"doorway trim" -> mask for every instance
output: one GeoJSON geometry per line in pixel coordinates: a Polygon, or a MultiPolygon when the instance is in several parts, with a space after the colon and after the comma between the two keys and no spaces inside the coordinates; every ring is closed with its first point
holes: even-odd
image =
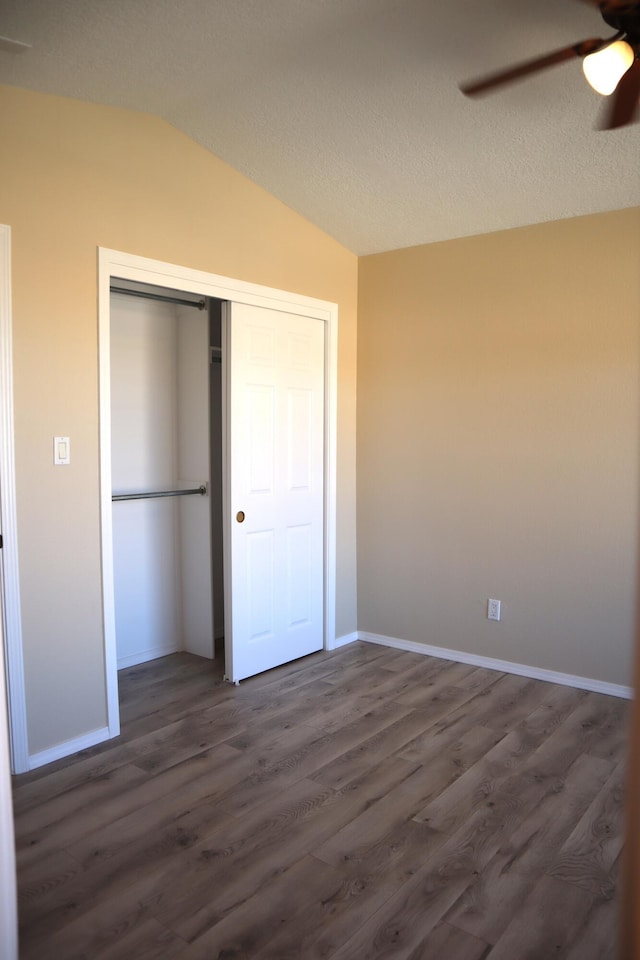
{"type": "Polygon", "coordinates": [[[0,528],[3,539],[0,582],[4,621],[4,647],[9,727],[9,738],[12,772],[18,774],[29,770],[29,762],[19,579],[18,544],[15,474],[12,337],[11,270],[11,228],[0,224],[0,505],[1,517],[0,528]]]}
{"type": "Polygon", "coordinates": [[[336,493],[338,310],[337,304],[235,279],[104,248],[98,248],[99,419],[102,589],[105,667],[109,737],[116,737],[120,732],[118,694],[113,567],[111,476],[110,323],[110,281],[115,277],[194,293],[221,300],[248,304],[316,318],[325,322],[325,355],[324,522],[324,650],[335,647],[336,535],[336,493]]]}

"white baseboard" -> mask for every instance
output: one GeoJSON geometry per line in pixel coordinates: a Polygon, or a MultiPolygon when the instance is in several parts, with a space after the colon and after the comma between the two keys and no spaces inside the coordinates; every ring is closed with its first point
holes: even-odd
{"type": "Polygon", "coordinates": [[[467,664],[558,684],[626,699],[632,699],[633,691],[631,687],[563,673],[513,662],[505,661],[455,650],[374,634],[358,630],[358,640],[382,645],[402,650],[467,664]]]}
{"type": "Polygon", "coordinates": [[[354,642],[360,639],[358,632],[354,632],[340,636],[335,638],[332,645],[327,649],[334,650],[354,642]]]}
{"type": "Polygon", "coordinates": [[[119,670],[164,657],[174,653],[181,652],[182,648],[178,646],[172,645],[165,648],[155,648],[143,651],[117,660],[117,669],[119,670]]]}
{"type": "Polygon", "coordinates": [[[103,727],[73,739],[63,742],[29,757],[29,769],[31,770],[79,752],[103,742],[110,738],[109,727],[103,727]]]}

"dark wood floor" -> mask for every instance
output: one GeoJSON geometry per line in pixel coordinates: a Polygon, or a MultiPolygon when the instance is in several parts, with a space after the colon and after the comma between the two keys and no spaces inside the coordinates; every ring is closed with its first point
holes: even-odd
{"type": "Polygon", "coordinates": [[[617,699],[358,642],[332,654],[319,654],[232,687],[223,683],[219,668],[184,653],[120,673],[123,733],[120,739],[14,780],[22,960],[314,960],[321,957],[336,960],[614,960],[617,919],[616,878],[622,843],[621,810],[628,703],[617,699]]]}

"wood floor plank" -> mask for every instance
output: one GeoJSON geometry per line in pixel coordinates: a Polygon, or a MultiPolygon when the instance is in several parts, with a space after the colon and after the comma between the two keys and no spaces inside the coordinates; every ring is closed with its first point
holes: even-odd
{"type": "MultiPolygon", "coordinates": [[[[423,752],[430,752],[436,743],[444,748],[445,741],[457,738],[474,726],[483,726],[480,717],[491,717],[500,707],[500,702],[505,698],[501,685],[505,675],[484,670],[484,683],[467,687],[463,684],[455,684],[455,691],[462,690],[462,694],[453,693],[452,698],[455,702],[449,702],[448,686],[432,692],[432,698],[424,707],[434,712],[434,722],[425,734],[403,748],[402,755],[409,759],[418,759],[423,752]]],[[[494,743],[498,743],[504,735],[504,731],[494,730],[494,743]]]]}
{"type": "Polygon", "coordinates": [[[236,690],[236,695],[239,699],[246,698],[252,700],[258,690],[268,691],[269,695],[277,695],[282,692],[294,690],[299,686],[303,686],[314,680],[322,678],[330,682],[336,682],[336,665],[340,664],[340,680],[347,675],[347,671],[367,670],[372,663],[382,662],[392,654],[386,648],[365,644],[354,644],[330,653],[321,652],[256,676],[247,679],[236,690]]]}
{"type": "Polygon", "coordinates": [[[20,960],[43,960],[44,956],[60,957],[66,960],[128,960],[135,957],[135,960],[174,960],[182,954],[187,945],[155,919],[151,918],[137,924],[134,929],[127,931],[116,929],[110,929],[105,937],[99,937],[94,930],[88,931],[84,927],[79,931],[80,945],[75,949],[69,946],[63,941],[61,947],[57,937],[47,941],[46,945],[39,944],[34,948],[27,946],[20,954],[20,960]],[[89,938],[92,945],[89,952],[84,945],[89,938]]]}
{"type": "Polygon", "coordinates": [[[494,670],[490,670],[480,667],[472,667],[472,669],[456,679],[456,686],[475,692],[486,690],[505,676],[502,671],[494,670]]]}
{"type": "Polygon", "coordinates": [[[223,695],[228,692],[224,683],[221,666],[210,661],[205,661],[198,673],[194,673],[193,669],[183,670],[168,684],[161,678],[147,688],[133,692],[126,700],[121,711],[121,723],[126,724],[150,713],[161,713],[183,699],[182,692],[188,689],[190,698],[202,695],[211,699],[219,690],[223,695]]]}
{"type": "MultiPolygon", "coordinates": [[[[357,717],[358,723],[346,723],[344,735],[339,738],[333,735],[319,735],[316,729],[300,724],[291,729],[281,730],[278,726],[265,732],[261,729],[248,731],[244,737],[228,741],[227,745],[235,744],[238,752],[244,758],[233,765],[243,774],[221,782],[211,800],[236,817],[244,815],[271,799],[282,795],[282,791],[290,784],[304,778],[304,773],[320,764],[324,755],[333,756],[343,745],[359,739],[367,729],[377,729],[389,719],[388,715],[379,711],[375,714],[367,711],[368,717],[357,717]]],[[[392,710],[391,719],[398,714],[392,710]]]]}
{"type": "MultiPolygon", "coordinates": [[[[455,724],[460,720],[465,721],[471,709],[479,724],[482,716],[491,716],[495,711],[499,702],[503,695],[503,688],[507,675],[494,671],[483,670],[480,676],[476,669],[465,664],[449,664],[446,672],[441,676],[441,680],[445,680],[447,685],[455,686],[473,693],[472,698],[466,698],[461,705],[447,716],[446,720],[447,724],[455,724]]],[[[425,689],[421,698],[411,695],[412,706],[419,706],[421,702],[431,702],[432,690],[425,689]]],[[[402,700],[409,700],[408,695],[403,695],[402,700]]]]}
{"type": "Polygon", "coordinates": [[[367,688],[363,690],[355,684],[352,694],[345,694],[343,687],[333,686],[333,695],[328,694],[324,696],[317,712],[314,709],[312,717],[307,713],[305,722],[308,726],[312,726],[326,734],[334,733],[343,727],[359,719],[380,702],[367,688]]]}
{"type": "Polygon", "coordinates": [[[376,663],[379,668],[384,669],[386,664],[396,662],[398,651],[382,645],[363,642],[356,642],[338,650],[336,662],[340,662],[341,668],[339,672],[332,670],[331,677],[333,682],[340,682],[339,673],[346,668],[359,665],[376,663]]]}
{"type": "Polygon", "coordinates": [[[144,771],[158,773],[215,746],[223,743],[238,732],[238,722],[219,723],[205,716],[201,715],[197,717],[189,717],[166,724],[159,730],[140,737],[132,743],[132,763],[144,771]]]}
{"type": "MultiPolygon", "coordinates": [[[[253,960],[284,930],[292,930],[298,939],[300,928],[308,928],[309,908],[300,904],[299,889],[304,889],[309,901],[314,904],[327,902],[341,887],[343,879],[339,871],[307,855],[276,877],[266,886],[226,915],[220,922],[193,941],[192,948],[193,960],[210,960],[214,958],[232,958],[236,960],[253,960]]],[[[284,960],[286,954],[277,953],[284,960]]],[[[305,955],[298,951],[297,957],[305,955]]]]}
{"type": "Polygon", "coordinates": [[[208,722],[228,728],[228,738],[252,732],[259,732],[267,725],[273,730],[277,725],[281,730],[301,722],[306,722],[309,713],[308,706],[310,700],[315,703],[317,698],[335,694],[335,688],[323,679],[318,679],[290,690],[272,692],[267,688],[258,688],[251,697],[235,695],[223,699],[201,710],[201,717],[208,722]]]}
{"type": "Polygon", "coordinates": [[[607,783],[611,774],[611,762],[583,754],[575,762],[563,778],[540,798],[513,830],[505,832],[504,841],[496,855],[487,866],[471,883],[446,917],[447,921],[488,943],[495,944],[542,876],[551,869],[558,856],[558,851],[571,832],[574,825],[587,809],[603,784],[607,783]]]}
{"type": "Polygon", "coordinates": [[[616,887],[611,878],[611,872],[623,847],[625,763],[619,763],[615,769],[610,779],[605,783],[560,850],[549,872],[550,876],[575,884],[605,899],[612,899],[616,887]]]}
{"type": "Polygon", "coordinates": [[[397,671],[401,672],[424,660],[423,655],[407,651],[400,650],[390,651],[390,654],[381,665],[383,669],[393,672],[397,671]]]}
{"type": "Polygon", "coordinates": [[[358,641],[331,653],[320,652],[233,686],[223,681],[221,663],[182,654],[120,672],[122,736],[14,780],[22,960],[291,960],[609,960],[613,960],[621,838],[620,808],[626,745],[627,704],[613,698],[358,641]]]}
{"type": "Polygon", "coordinates": [[[353,819],[321,846],[313,849],[314,855],[327,862],[336,864],[349,861],[358,861],[366,856],[371,847],[402,823],[413,818],[431,797],[439,795],[451,782],[461,776],[465,769],[472,766],[486,752],[488,740],[493,742],[493,735],[479,728],[467,732],[452,748],[450,752],[442,752],[428,765],[415,767],[389,794],[383,794],[378,802],[353,819]]]}
{"type": "Polygon", "coordinates": [[[544,683],[544,700],[540,705],[521,721],[521,726],[533,737],[538,739],[540,746],[588,697],[588,692],[574,688],[546,683],[544,683]]]}
{"type": "Polygon", "coordinates": [[[508,779],[517,768],[523,766],[527,759],[535,751],[535,743],[520,730],[516,729],[505,736],[476,763],[415,815],[416,820],[427,822],[434,828],[453,835],[469,818],[477,810],[485,806],[490,795],[498,797],[501,784],[508,779]]]}
{"type": "Polygon", "coordinates": [[[178,937],[155,919],[148,919],[124,935],[119,935],[111,940],[99,954],[92,952],[92,960],[123,960],[135,957],[135,960],[175,960],[176,956],[186,948],[186,944],[178,937]]]}
{"type": "Polygon", "coordinates": [[[311,775],[316,781],[338,788],[343,786],[380,761],[397,752],[432,724],[433,720],[430,711],[413,710],[355,746],[342,752],[311,775]]]}
{"type": "Polygon", "coordinates": [[[74,789],[43,799],[39,804],[28,807],[16,821],[15,832],[18,850],[32,843],[37,834],[61,824],[72,816],[88,808],[92,809],[107,802],[112,797],[129,790],[146,779],[146,775],[139,769],[130,764],[113,767],[102,776],[87,778],[74,789]]]}
{"type": "Polygon", "coordinates": [[[19,818],[26,812],[80,786],[84,787],[90,780],[99,781],[119,767],[130,763],[134,755],[128,748],[108,749],[88,755],[84,752],[62,762],[57,762],[29,773],[14,778],[13,795],[14,813],[20,830],[19,818]]]}
{"type": "Polygon", "coordinates": [[[626,747],[630,705],[629,701],[594,693],[593,697],[600,707],[599,716],[597,721],[592,728],[593,735],[590,739],[587,749],[592,755],[600,757],[618,759],[626,747]]]}
{"type": "Polygon", "coordinates": [[[491,685],[478,691],[472,702],[476,722],[502,732],[508,732],[522,719],[538,707],[546,692],[546,684],[513,674],[503,674],[491,685]]]}
{"type": "Polygon", "coordinates": [[[351,862],[338,871],[340,881],[333,890],[307,907],[303,924],[286,928],[256,954],[256,960],[295,960],[303,956],[307,960],[319,960],[331,956],[423,865],[425,858],[433,854],[447,839],[424,826],[405,821],[401,827],[386,836],[381,842],[369,846],[366,856],[351,862]]]}
{"type": "Polygon", "coordinates": [[[586,921],[577,935],[575,941],[569,945],[566,960],[619,960],[621,954],[620,949],[621,945],[618,933],[618,924],[620,909],[618,902],[614,898],[607,900],[599,900],[591,904],[586,921]]]}
{"type": "Polygon", "coordinates": [[[343,754],[335,761],[331,770],[327,769],[327,776],[332,775],[339,776],[338,764],[343,768],[343,776],[348,777],[348,773],[344,773],[352,763],[358,763],[367,755],[370,749],[380,752],[389,749],[401,752],[407,759],[424,762],[427,751],[424,745],[432,743],[432,733],[431,728],[463,703],[472,698],[473,694],[458,687],[446,685],[438,687],[432,694],[431,700],[414,709],[397,723],[394,730],[389,727],[384,740],[380,736],[358,746],[352,751],[343,754]],[[410,735],[405,737],[402,731],[406,730],[410,735]]]}
{"type": "Polygon", "coordinates": [[[201,845],[190,860],[192,866],[196,855],[204,868],[200,872],[200,883],[195,886],[196,875],[192,874],[188,888],[183,883],[180,890],[170,889],[153,904],[157,916],[169,921],[173,929],[186,940],[190,941],[200,936],[223,918],[225,914],[241,905],[261,887],[299,859],[311,848],[324,840],[360,810],[366,799],[352,797],[344,804],[337,792],[309,781],[299,781],[287,790],[285,798],[241,819],[211,837],[205,845],[201,845]],[[209,879],[213,869],[224,867],[224,883],[212,891],[209,879]],[[277,816],[271,812],[276,807],[277,816]]]}
{"type": "Polygon", "coordinates": [[[109,845],[101,846],[96,845],[85,851],[86,845],[83,841],[78,855],[84,855],[79,870],[65,874],[64,881],[40,890],[27,902],[21,901],[20,916],[22,935],[29,938],[44,939],[76,916],[80,902],[85,910],[96,905],[100,898],[112,895],[124,881],[129,884],[142,877],[155,874],[177,854],[193,846],[202,838],[206,838],[232,819],[221,811],[201,804],[174,819],[165,811],[165,816],[147,819],[136,814],[119,822],[124,832],[109,845]]]}
{"type": "MultiPolygon", "coordinates": [[[[189,787],[203,778],[210,780],[213,771],[236,760],[237,752],[223,744],[176,764],[154,777],[149,777],[140,770],[141,778],[120,793],[106,797],[99,803],[86,804],[80,809],[72,802],[70,817],[61,817],[55,822],[26,837],[24,848],[17,846],[18,864],[21,869],[51,850],[73,848],[78,851],[83,842],[94,850],[100,844],[109,845],[109,835],[120,837],[130,821],[125,818],[137,815],[135,822],[157,822],[158,815],[166,819],[162,812],[167,803],[174,804],[176,796],[186,797],[189,787]]],[[[58,804],[55,815],[60,812],[58,804]]]]}
{"type": "MultiPolygon", "coordinates": [[[[392,756],[383,759],[371,765],[348,783],[336,789],[340,796],[346,799],[357,796],[363,798],[362,808],[365,812],[376,808],[378,817],[383,817],[379,804],[386,800],[389,795],[395,795],[398,788],[408,780],[418,769],[418,765],[409,762],[400,757],[392,756]]],[[[355,815],[353,822],[359,819],[359,815],[355,815]]]]}
{"type": "Polygon", "coordinates": [[[392,697],[396,702],[413,707],[421,705],[426,698],[430,699],[434,690],[443,685],[452,685],[458,676],[464,675],[465,671],[470,672],[472,668],[442,660],[438,661],[423,657],[418,661],[402,670],[379,672],[376,681],[369,690],[369,695],[375,695],[377,699],[392,697]]]}
{"type": "Polygon", "coordinates": [[[79,788],[57,797],[49,804],[43,804],[31,809],[20,823],[20,833],[15,839],[17,867],[22,871],[31,864],[38,862],[44,854],[63,848],[67,842],[71,842],[79,836],[78,829],[83,827],[88,832],[94,829],[98,817],[112,805],[118,807],[135,795],[135,788],[145,784],[145,773],[130,764],[109,772],[107,780],[87,782],[87,789],[79,788]]]}
{"type": "MultiPolygon", "coordinates": [[[[398,703],[416,708],[431,705],[437,692],[444,688],[456,687],[461,690],[465,690],[470,694],[476,694],[480,690],[465,687],[465,681],[475,672],[475,668],[470,665],[443,660],[435,661],[437,666],[431,666],[430,674],[422,683],[414,684],[408,689],[401,690],[393,697],[398,703]]],[[[490,687],[500,679],[500,674],[484,671],[484,687],[490,687]]],[[[471,696],[466,696],[463,701],[469,700],[471,696]]]]}
{"type": "Polygon", "coordinates": [[[576,944],[584,940],[584,933],[589,921],[589,916],[597,904],[592,895],[576,886],[544,875],[536,886],[521,910],[517,913],[496,945],[488,955],[487,960],[539,960],[543,958],[566,957],[576,944]]]}
{"type": "Polygon", "coordinates": [[[407,960],[435,960],[441,958],[448,960],[486,960],[491,947],[482,941],[442,921],[433,930],[411,953],[407,960]]]}
{"type": "MultiPolygon", "coordinates": [[[[70,960],[103,960],[104,951],[111,951],[114,956],[125,960],[137,954],[128,950],[132,940],[137,941],[137,949],[146,949],[148,939],[155,950],[158,930],[158,921],[147,907],[138,901],[131,893],[136,889],[135,885],[117,891],[114,896],[101,898],[94,906],[83,911],[76,918],[40,939],[32,936],[22,938],[20,946],[20,960],[43,960],[44,956],[70,960]]],[[[167,940],[177,956],[186,945],[174,934],[167,932],[167,940]]],[[[166,960],[174,960],[171,954],[166,960]]]]}
{"type": "MultiPolygon", "coordinates": [[[[551,711],[548,704],[542,705],[497,744],[483,759],[417,815],[419,819],[424,819],[437,829],[452,833],[474,811],[485,803],[489,794],[496,793],[518,768],[528,770],[539,780],[551,782],[562,776],[580,754],[585,751],[595,738],[599,718],[608,708],[597,696],[595,700],[579,700],[574,708],[558,726],[549,721],[551,711]],[[541,734],[541,716],[544,720],[541,734]],[[552,733],[544,735],[549,727],[552,733]]],[[[486,718],[486,712],[482,708],[481,715],[486,718]]]]}
{"type": "MultiPolygon", "coordinates": [[[[619,761],[624,757],[625,719],[628,709],[627,704],[621,711],[618,699],[597,694],[591,694],[579,701],[577,706],[537,749],[541,769],[546,769],[548,773],[557,772],[567,769],[580,753],[589,753],[595,756],[601,756],[619,761]],[[619,723],[619,729],[614,733],[614,723],[619,723]],[[544,760],[545,754],[549,755],[549,761],[544,760]]],[[[534,729],[532,734],[537,735],[534,729]]]]}
{"type": "Polygon", "coordinates": [[[332,954],[336,960],[405,960],[444,917],[471,882],[474,876],[484,869],[500,848],[501,810],[492,815],[475,814],[468,823],[453,836],[448,838],[415,874],[342,946],[332,954]]]}
{"type": "MultiPolygon", "coordinates": [[[[434,721],[424,732],[410,741],[399,750],[399,755],[409,761],[426,765],[444,755],[454,755],[459,745],[468,741],[471,733],[471,741],[474,742],[473,731],[480,731],[485,747],[485,753],[501,741],[503,735],[474,722],[472,707],[461,715],[455,705],[449,712],[439,716],[443,701],[439,700],[433,707],[434,721]],[[449,720],[454,715],[456,720],[449,720]]],[[[446,687],[440,694],[445,696],[446,687]]]]}
{"type": "MultiPolygon", "coordinates": [[[[101,860],[112,860],[121,853],[129,853],[132,845],[162,829],[167,825],[174,827],[182,825],[186,831],[198,830],[200,824],[206,824],[209,818],[216,819],[221,810],[209,800],[223,774],[225,760],[232,750],[224,745],[224,750],[218,750],[212,763],[208,756],[197,769],[191,763],[183,769],[179,767],[174,772],[187,775],[163,778],[158,785],[162,789],[148,792],[144,794],[144,803],[136,803],[132,811],[97,827],[93,831],[78,838],[65,848],[79,861],[89,866],[101,860]],[[181,801],[180,810],[176,810],[176,799],[181,801]],[[171,789],[161,790],[169,784],[171,789]]],[[[220,816],[225,823],[230,819],[226,816],[220,816]]]]}
{"type": "Polygon", "coordinates": [[[65,851],[56,850],[52,853],[43,855],[38,861],[19,871],[19,887],[18,894],[20,921],[23,926],[31,913],[40,916],[39,904],[50,895],[72,883],[83,873],[83,869],[77,860],[65,851]]]}
{"type": "Polygon", "coordinates": [[[296,749],[265,770],[265,777],[274,779],[281,775],[294,773],[300,777],[308,777],[346,751],[358,745],[411,712],[391,701],[383,704],[376,705],[354,721],[329,734],[320,734],[314,730],[314,735],[301,747],[296,749]]]}
{"type": "Polygon", "coordinates": [[[129,698],[136,698],[143,689],[170,680],[174,687],[184,675],[199,676],[205,671],[216,669],[215,662],[205,661],[201,658],[187,652],[182,651],[177,653],[141,663],[118,672],[118,683],[120,694],[124,696],[125,702],[129,702],[129,698]]]}

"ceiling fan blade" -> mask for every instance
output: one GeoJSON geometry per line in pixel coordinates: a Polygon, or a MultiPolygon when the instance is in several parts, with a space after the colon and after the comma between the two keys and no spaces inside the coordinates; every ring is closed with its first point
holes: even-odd
{"type": "Polygon", "coordinates": [[[605,130],[615,129],[633,123],[637,115],[640,97],[640,59],[636,59],[621,79],[614,93],[611,97],[611,104],[606,113],[605,120],[599,128],[605,130]]]}
{"type": "Polygon", "coordinates": [[[23,52],[31,48],[31,44],[26,43],[2,36],[0,36],[0,50],[4,50],[8,52],[23,52]]]}
{"type": "Polygon", "coordinates": [[[610,12],[617,10],[623,11],[634,6],[634,0],[580,0],[582,3],[592,7],[594,6],[602,10],[603,7],[610,12]]]}
{"type": "Polygon", "coordinates": [[[461,91],[467,96],[475,96],[490,92],[493,88],[522,79],[530,75],[575,58],[581,58],[593,52],[603,45],[605,41],[593,38],[552,52],[544,56],[527,61],[460,85],[461,91]]]}

